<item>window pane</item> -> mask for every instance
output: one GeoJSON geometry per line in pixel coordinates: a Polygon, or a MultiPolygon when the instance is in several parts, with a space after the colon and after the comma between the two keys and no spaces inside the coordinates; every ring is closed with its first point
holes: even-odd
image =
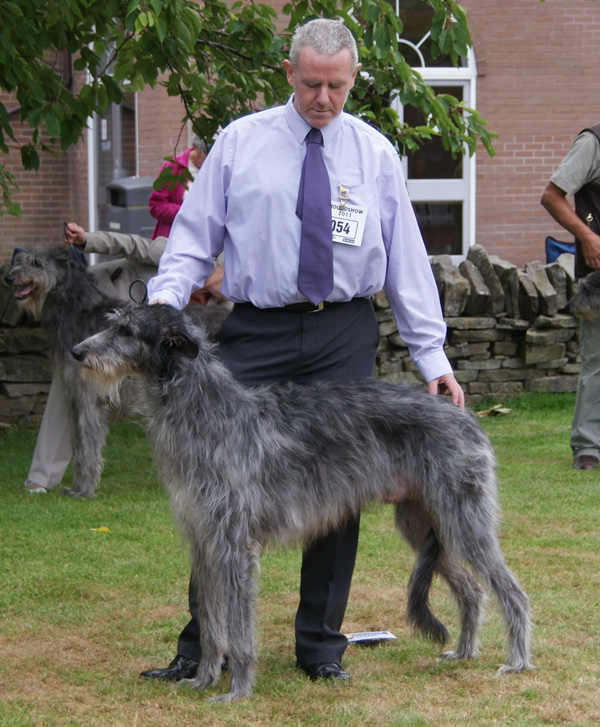
{"type": "MultiPolygon", "coordinates": [[[[447,67],[452,65],[449,55],[440,55],[434,59],[431,54],[431,42],[429,38],[420,46],[418,45],[431,28],[434,12],[431,6],[422,0],[399,0],[398,7],[398,14],[403,24],[402,38],[418,46],[423,55],[426,67],[447,67]]],[[[416,67],[421,66],[420,60],[413,62],[413,57],[417,58],[416,53],[408,51],[407,45],[401,44],[400,49],[410,64],[416,67]]]]}
{"type": "Polygon", "coordinates": [[[98,128],[96,154],[97,158],[97,171],[98,219],[99,229],[107,229],[106,214],[106,185],[118,179],[136,174],[136,151],[135,108],[133,94],[128,94],[124,102],[118,105],[111,104],[103,117],[98,117],[98,128]]]}
{"type": "MultiPolygon", "coordinates": [[[[451,153],[444,149],[440,139],[435,137],[430,140],[426,140],[417,150],[406,154],[407,161],[408,179],[462,179],[463,172],[462,165],[462,156],[454,159],[451,153]]],[[[421,110],[407,104],[404,108],[404,120],[411,126],[423,125],[425,121],[421,110]]],[[[446,93],[456,97],[459,102],[463,100],[463,89],[461,85],[451,87],[434,87],[435,93],[446,93]]]]}
{"type": "Polygon", "coordinates": [[[429,255],[436,255],[447,254],[458,255],[462,254],[463,203],[459,201],[454,202],[425,201],[412,203],[422,235],[429,255]]]}

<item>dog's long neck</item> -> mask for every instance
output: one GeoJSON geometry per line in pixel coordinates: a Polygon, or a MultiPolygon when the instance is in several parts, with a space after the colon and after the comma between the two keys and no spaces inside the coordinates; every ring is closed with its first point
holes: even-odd
{"type": "Polygon", "coordinates": [[[96,287],[87,273],[78,263],[71,262],[63,272],[63,277],[60,284],[48,291],[42,311],[42,320],[51,320],[59,310],[66,309],[72,310],[73,305],[77,303],[77,308],[82,314],[94,309],[103,300],[107,297],[96,287]]]}
{"type": "Polygon", "coordinates": [[[47,331],[51,348],[56,351],[70,350],[71,347],[100,328],[107,310],[112,300],[98,289],[82,266],[77,263],[71,262],[65,267],[63,280],[47,293],[41,312],[41,326],[47,331]],[[57,325],[57,321],[62,322],[72,319],[75,311],[77,315],[77,326],[57,325]]]}
{"type": "Polygon", "coordinates": [[[147,376],[148,421],[149,429],[153,431],[158,445],[165,435],[163,427],[170,428],[169,420],[173,422],[173,428],[178,429],[183,419],[187,426],[195,430],[193,436],[218,438],[225,438],[235,418],[257,415],[256,396],[253,390],[236,382],[231,373],[212,350],[212,345],[204,341],[196,358],[192,359],[180,354],[174,354],[160,369],[147,376]]]}

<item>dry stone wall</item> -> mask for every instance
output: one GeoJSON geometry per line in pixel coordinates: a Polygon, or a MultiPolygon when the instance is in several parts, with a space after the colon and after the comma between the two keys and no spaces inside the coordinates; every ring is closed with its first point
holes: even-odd
{"type": "MultiPolygon", "coordinates": [[[[553,392],[576,392],[580,362],[579,325],[577,320],[565,312],[566,303],[576,292],[577,285],[573,273],[573,255],[564,254],[553,263],[530,262],[522,269],[487,253],[483,247],[476,245],[470,248],[467,258],[456,267],[449,255],[432,258],[432,265],[448,329],[445,350],[465,391],[467,402],[473,404],[486,398],[501,400],[518,395],[524,391],[553,392]]],[[[398,333],[385,296],[381,293],[374,298],[381,334],[381,338],[377,361],[377,376],[384,380],[417,383],[423,382],[398,333]]]]}
{"type": "MultiPolygon", "coordinates": [[[[553,264],[529,263],[521,270],[495,256],[489,256],[483,247],[476,245],[470,248],[467,258],[456,267],[449,255],[432,257],[432,265],[448,329],[445,350],[465,391],[467,403],[473,404],[486,398],[501,400],[518,395],[524,391],[571,392],[576,390],[580,364],[578,322],[563,309],[576,290],[572,255],[563,255],[553,264]]],[[[7,270],[5,265],[0,274],[0,423],[8,424],[17,419],[37,421],[43,412],[51,377],[44,332],[19,312],[4,281],[7,270]]],[[[375,374],[385,380],[419,384],[423,382],[398,331],[384,294],[373,297],[381,335],[375,374]]]]}

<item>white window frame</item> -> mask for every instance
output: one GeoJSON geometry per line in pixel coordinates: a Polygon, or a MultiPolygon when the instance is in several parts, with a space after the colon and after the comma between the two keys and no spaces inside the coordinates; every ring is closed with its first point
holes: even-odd
{"type": "MultiPolygon", "coordinates": [[[[405,156],[401,160],[407,183],[408,194],[412,202],[461,202],[463,206],[462,245],[461,255],[451,255],[455,263],[460,262],[466,256],[469,247],[475,243],[475,201],[476,179],[476,155],[469,156],[466,144],[462,167],[462,178],[457,180],[445,179],[422,179],[416,180],[408,179],[408,161],[405,156]]],[[[469,48],[464,65],[460,67],[427,67],[419,47],[430,37],[428,33],[416,44],[399,37],[399,43],[410,46],[422,61],[419,67],[413,66],[426,83],[437,88],[460,86],[463,90],[463,101],[469,107],[476,108],[476,79],[477,75],[475,58],[472,48],[469,48]]],[[[404,120],[404,108],[397,98],[393,104],[401,120],[404,120]]],[[[396,0],[397,13],[401,0],[396,0]]]]}

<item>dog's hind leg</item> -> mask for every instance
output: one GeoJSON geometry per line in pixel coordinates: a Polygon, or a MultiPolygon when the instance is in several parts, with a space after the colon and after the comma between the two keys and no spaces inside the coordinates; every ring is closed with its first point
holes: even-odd
{"type": "Polygon", "coordinates": [[[461,626],[459,641],[456,651],[442,654],[443,658],[471,658],[477,651],[477,639],[483,595],[482,589],[470,573],[465,569],[447,552],[443,550],[432,524],[432,520],[419,503],[413,500],[403,502],[396,506],[396,524],[409,544],[417,553],[416,565],[409,580],[407,610],[408,623],[433,641],[444,644],[449,640],[448,630],[431,612],[428,598],[433,578],[436,572],[446,580],[459,609],[461,626]]]}
{"type": "Polygon", "coordinates": [[[495,594],[505,617],[508,637],[508,648],[507,663],[499,668],[499,675],[512,672],[520,672],[524,670],[533,668],[530,662],[530,640],[531,624],[528,610],[529,600],[526,594],[522,590],[515,577],[506,566],[502,554],[498,551],[497,558],[489,563],[487,572],[480,571],[482,578],[488,582],[491,589],[495,594]]]}
{"type": "Polygon", "coordinates": [[[440,559],[438,566],[439,573],[446,581],[458,605],[460,617],[460,631],[458,643],[455,650],[442,653],[440,658],[451,659],[464,659],[471,658],[477,654],[478,648],[478,635],[480,626],[484,596],[483,590],[469,571],[464,568],[451,554],[444,552],[440,559]]]}
{"type": "Polygon", "coordinates": [[[498,542],[494,520],[485,498],[481,498],[474,508],[460,514],[455,522],[453,533],[447,532],[446,536],[453,545],[457,554],[468,563],[481,578],[483,583],[494,593],[502,610],[508,633],[508,651],[507,664],[499,669],[499,673],[518,672],[531,668],[530,659],[530,621],[528,611],[529,600],[519,585],[516,578],[507,567],[498,542]]]}
{"type": "Polygon", "coordinates": [[[445,644],[449,638],[448,630],[432,613],[429,602],[429,594],[434,576],[437,569],[441,551],[438,540],[432,528],[432,520],[420,503],[415,500],[405,500],[395,505],[395,525],[416,555],[416,562],[409,580],[407,604],[407,621],[411,627],[431,640],[440,644],[445,644]]]}
{"type": "Polygon", "coordinates": [[[439,566],[440,551],[439,542],[432,528],[419,549],[413,544],[417,553],[416,563],[409,579],[407,603],[407,621],[410,626],[431,640],[443,645],[449,640],[449,634],[443,623],[432,613],[429,602],[429,594],[434,576],[439,566]]]}

